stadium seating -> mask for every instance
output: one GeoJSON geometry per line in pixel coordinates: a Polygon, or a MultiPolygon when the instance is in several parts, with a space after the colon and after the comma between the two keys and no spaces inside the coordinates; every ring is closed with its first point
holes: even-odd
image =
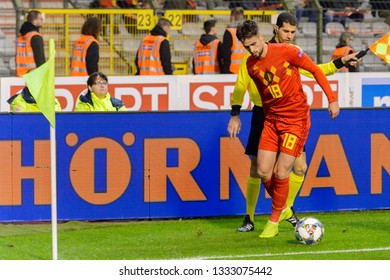
{"type": "Polygon", "coordinates": [[[300,27],[301,31],[305,37],[316,37],[317,35],[317,24],[314,22],[302,22],[299,25],[299,29],[300,27]]]}
{"type": "Polygon", "coordinates": [[[342,33],[346,31],[345,26],[338,22],[330,22],[325,25],[325,30],[326,34],[330,37],[336,37],[338,38],[341,34],[342,33]]]}
{"type": "Polygon", "coordinates": [[[273,35],[274,28],[272,24],[267,22],[259,22],[258,24],[260,32],[263,34],[266,40],[271,39],[274,34],[273,35]]]}
{"type": "Polygon", "coordinates": [[[15,56],[16,52],[16,49],[14,40],[3,38],[4,39],[0,39],[0,57],[7,57],[7,58],[15,56]]]}
{"type": "Polygon", "coordinates": [[[368,72],[377,72],[375,71],[381,72],[385,72],[389,71],[389,67],[386,62],[385,62],[377,56],[371,53],[368,53],[362,60],[363,71],[368,72]]]}
{"type": "Polygon", "coordinates": [[[347,26],[347,31],[348,31],[355,35],[355,37],[365,38],[369,38],[374,36],[372,30],[371,26],[369,23],[363,22],[349,22],[347,26]]]}
{"type": "MultiPolygon", "coordinates": [[[[110,72],[113,68],[118,69],[117,74],[122,75],[126,74],[127,65],[133,61],[141,39],[145,36],[148,30],[137,30],[134,23],[135,33],[130,32],[123,23],[122,15],[118,15],[113,29],[109,29],[109,25],[105,26],[106,33],[100,38],[101,44],[101,59],[99,63],[102,67],[102,71],[110,72]],[[110,34],[109,30],[114,30],[114,34],[110,34]],[[111,61],[115,61],[114,66],[111,61]]],[[[183,16],[182,26],[171,31],[169,38],[171,45],[172,55],[175,61],[186,62],[191,60],[194,43],[204,32],[203,27],[203,21],[212,18],[217,19],[217,36],[221,41],[226,27],[230,21],[229,7],[216,7],[217,12],[201,14],[189,17],[183,16]]],[[[365,49],[385,34],[390,31],[390,26],[377,14],[368,18],[362,23],[355,22],[348,20],[345,26],[337,22],[328,23],[325,27],[325,31],[322,42],[323,58],[328,57],[334,49],[342,32],[349,31],[355,34],[353,48],[357,51],[365,49]]],[[[16,21],[17,15],[11,1],[0,1],[0,7],[4,15],[0,20],[0,56],[2,60],[2,65],[7,71],[0,71],[1,76],[15,73],[15,59],[16,21]]],[[[47,49],[47,42],[49,38],[54,38],[56,43],[56,61],[59,69],[58,73],[63,73],[66,65],[65,57],[69,56],[65,44],[62,43],[65,35],[64,29],[64,18],[61,13],[55,14],[47,13],[45,17],[45,26],[41,29],[45,42],[45,53],[47,49]]],[[[311,57],[316,59],[317,51],[317,25],[313,22],[309,22],[307,18],[301,18],[295,38],[298,45],[311,57]]],[[[80,36],[80,28],[85,19],[85,15],[75,13],[69,20],[67,39],[70,45],[80,36]]],[[[39,1],[21,0],[23,7],[28,9],[35,5],[39,8],[49,8],[62,9],[64,5],[64,0],[45,0],[39,1]]],[[[254,15],[253,19],[259,22],[259,28],[267,40],[273,36],[273,26],[276,16],[272,16],[272,24],[261,15],[254,15]]],[[[389,67],[380,60],[366,61],[367,66],[361,69],[376,69],[376,71],[387,71],[389,67]],[[378,67],[374,67],[376,63],[378,67]]],[[[78,8],[88,8],[92,0],[75,0],[69,1],[67,5],[78,8]]],[[[153,1],[154,4],[158,2],[156,15],[161,15],[165,11],[161,8],[160,1],[153,1]]],[[[203,9],[198,9],[200,13],[203,9]]]]}
{"type": "Polygon", "coordinates": [[[0,58],[0,77],[3,76],[8,76],[10,75],[10,71],[9,67],[5,64],[2,58],[0,58]]]}
{"type": "Polygon", "coordinates": [[[373,32],[374,36],[376,35],[384,35],[390,31],[390,28],[388,24],[384,22],[373,22],[372,25],[372,34],[373,32]]]}

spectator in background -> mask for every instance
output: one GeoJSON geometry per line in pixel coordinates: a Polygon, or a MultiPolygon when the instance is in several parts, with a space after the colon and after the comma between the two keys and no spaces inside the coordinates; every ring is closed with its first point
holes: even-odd
{"type": "Polygon", "coordinates": [[[283,9],[283,1],[269,0],[260,0],[256,5],[256,9],[263,10],[279,10],[283,9]]]}
{"type": "MultiPolygon", "coordinates": [[[[94,9],[98,8],[107,9],[114,9],[118,7],[117,5],[117,1],[115,0],[96,0],[92,2],[91,2],[89,6],[90,8],[94,9]]],[[[107,36],[110,28],[110,20],[111,16],[108,14],[98,14],[97,16],[101,19],[101,23],[102,29],[101,27],[102,35],[103,37],[107,36]]],[[[118,34],[119,30],[117,24],[115,24],[118,20],[119,19],[115,14],[114,19],[114,34],[118,34]]]]}
{"type": "Polygon", "coordinates": [[[207,5],[206,0],[195,0],[195,2],[197,9],[201,8],[202,9],[207,9],[207,5]]]}
{"type": "Polygon", "coordinates": [[[196,4],[195,0],[166,0],[164,4],[163,9],[177,9],[181,10],[192,9],[196,9],[196,4]]]}
{"type": "MultiPolygon", "coordinates": [[[[196,0],[168,0],[164,2],[163,10],[164,9],[166,10],[171,9],[186,10],[197,9],[197,7],[196,0]]],[[[197,17],[196,15],[192,15],[184,14],[182,17],[182,21],[183,23],[196,21],[197,17]]]]}
{"type": "Polygon", "coordinates": [[[115,0],[93,0],[89,5],[90,8],[114,8],[116,7],[116,3],[115,0]]]}
{"type": "Polygon", "coordinates": [[[222,73],[228,74],[231,73],[237,74],[240,66],[241,61],[247,52],[238,39],[237,40],[236,34],[237,26],[244,21],[244,8],[240,7],[236,7],[231,10],[230,23],[224,33],[223,38],[223,52],[222,56],[223,58],[222,73]]]}
{"type": "Polygon", "coordinates": [[[208,10],[212,10],[216,8],[214,7],[228,6],[224,3],[226,2],[222,0],[203,0],[206,2],[206,6],[208,10]]]}
{"type": "Polygon", "coordinates": [[[386,0],[370,0],[369,3],[371,6],[373,15],[383,18],[385,18],[385,22],[390,25],[390,1],[386,0]],[[374,12],[375,10],[376,12],[376,13],[374,12]]]}
{"type": "Polygon", "coordinates": [[[26,20],[22,25],[19,31],[19,36],[17,40],[16,49],[16,74],[19,78],[26,73],[31,69],[36,68],[40,66],[45,63],[44,45],[42,36],[39,32],[39,28],[43,27],[43,17],[42,13],[36,10],[32,10],[27,13],[26,20]]]}
{"type": "Polygon", "coordinates": [[[98,71],[99,53],[99,46],[98,37],[101,30],[101,22],[99,18],[95,17],[89,17],[84,23],[81,29],[81,36],[75,43],[73,47],[73,51],[71,59],[70,72],[70,76],[87,76],[93,73],[98,71]]]}
{"type": "Polygon", "coordinates": [[[322,7],[327,10],[327,12],[333,16],[333,21],[339,22],[345,26],[347,20],[361,22],[364,20],[364,14],[369,14],[371,11],[371,6],[368,0],[356,0],[354,1],[319,1],[322,7]]]}
{"type": "MultiPolygon", "coordinates": [[[[304,0],[297,3],[296,2],[294,7],[296,11],[296,16],[298,20],[298,25],[299,23],[301,18],[304,17],[308,17],[308,21],[311,22],[317,22],[317,10],[312,1],[306,0],[304,0]]],[[[323,18],[323,31],[325,31],[325,25],[328,23],[333,21],[334,19],[333,15],[333,11],[329,10],[325,7],[322,12],[323,18]]],[[[324,3],[322,3],[327,1],[320,1],[320,5],[324,8],[324,3]]]]}
{"type": "Polygon", "coordinates": [[[87,81],[88,88],[86,92],[80,95],[77,101],[74,111],[127,111],[127,109],[122,101],[116,98],[112,97],[108,91],[108,79],[106,75],[100,72],[95,72],[90,75],[87,81]]]}
{"type": "MultiPolygon", "coordinates": [[[[127,31],[131,34],[135,34],[139,35],[142,33],[148,34],[146,33],[149,31],[145,30],[139,30],[137,27],[137,20],[138,16],[136,13],[133,13],[129,14],[125,14],[124,13],[123,18],[127,31]]],[[[140,9],[152,9],[152,6],[150,1],[143,1],[141,5],[140,9]]],[[[130,9],[135,8],[137,7],[127,7],[123,5],[122,4],[121,8],[130,9]]],[[[119,1],[118,4],[119,6],[119,1]]]]}
{"type": "MultiPolygon", "coordinates": [[[[353,34],[352,34],[348,32],[345,32],[341,34],[339,39],[339,43],[336,47],[331,56],[332,60],[336,60],[337,59],[354,53],[355,52],[353,48],[352,47],[353,38],[353,34]]],[[[353,65],[346,64],[348,65],[345,67],[340,68],[339,71],[344,72],[357,72],[359,71],[358,66],[357,64],[353,65]]]]}
{"type": "Polygon", "coordinates": [[[170,48],[170,44],[166,37],[167,37],[171,30],[171,23],[168,19],[164,18],[160,18],[157,24],[151,31],[149,35],[145,36],[141,43],[140,47],[137,52],[135,60],[135,64],[137,68],[136,75],[171,75],[173,74],[170,48]]]}
{"type": "Polygon", "coordinates": [[[237,7],[241,7],[241,5],[243,1],[239,1],[229,0],[228,1],[227,0],[229,9],[232,9],[237,7]]]}
{"type": "Polygon", "coordinates": [[[136,8],[138,4],[138,0],[126,0],[120,1],[122,0],[118,0],[116,1],[117,6],[123,9],[131,9],[136,8]]]}
{"type": "Polygon", "coordinates": [[[222,44],[216,35],[217,35],[216,20],[208,20],[204,22],[204,26],[205,34],[201,34],[200,40],[196,41],[193,56],[193,74],[220,74],[220,66],[222,63],[222,44]]]}
{"type": "MultiPolygon", "coordinates": [[[[27,86],[21,91],[22,92],[16,94],[7,100],[7,101],[10,105],[10,111],[13,112],[39,112],[41,111],[38,106],[35,99],[34,98],[30,92],[27,86]]],[[[61,107],[59,102],[58,101],[56,97],[55,100],[55,111],[61,111],[61,107]]]]}

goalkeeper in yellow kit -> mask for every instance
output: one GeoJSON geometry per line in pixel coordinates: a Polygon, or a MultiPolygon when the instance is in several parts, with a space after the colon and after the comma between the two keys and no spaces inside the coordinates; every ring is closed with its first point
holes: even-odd
{"type": "MultiPolygon", "coordinates": [[[[250,55],[249,53],[244,57],[240,67],[232,97],[232,102],[231,117],[228,126],[228,131],[231,138],[235,138],[240,131],[241,127],[241,123],[239,115],[245,93],[248,88],[251,100],[254,104],[252,110],[251,127],[245,152],[251,157],[250,175],[247,182],[246,195],[246,213],[243,223],[237,230],[240,232],[248,232],[254,230],[254,217],[255,209],[260,191],[260,179],[257,173],[257,153],[260,136],[263,129],[264,121],[264,116],[261,99],[253,80],[249,77],[246,65],[246,60],[250,55]]],[[[305,174],[307,167],[305,149],[301,156],[296,159],[295,163],[289,179],[289,192],[287,200],[287,204],[289,213],[286,220],[294,226],[299,221],[293,209],[293,203],[303,183],[305,174]]],[[[278,16],[274,31],[274,37],[268,42],[273,43],[292,43],[296,32],[297,24],[297,19],[293,14],[285,12],[278,16]]],[[[326,63],[318,65],[325,75],[332,75],[348,61],[356,61],[355,53],[326,63]]],[[[308,77],[314,78],[311,73],[299,68],[300,73],[308,77]]]]}

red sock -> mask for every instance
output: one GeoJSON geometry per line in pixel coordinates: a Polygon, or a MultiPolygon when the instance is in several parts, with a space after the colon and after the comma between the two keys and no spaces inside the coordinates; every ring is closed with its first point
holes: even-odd
{"type": "Polygon", "coordinates": [[[272,200],[272,211],[270,219],[273,222],[278,222],[281,213],[286,207],[286,201],[288,196],[289,186],[289,179],[288,177],[284,179],[279,179],[275,177],[274,180],[274,186],[272,200]]]}
{"type": "Polygon", "coordinates": [[[264,187],[268,193],[271,197],[272,198],[273,193],[272,178],[268,180],[263,182],[264,187]]]}

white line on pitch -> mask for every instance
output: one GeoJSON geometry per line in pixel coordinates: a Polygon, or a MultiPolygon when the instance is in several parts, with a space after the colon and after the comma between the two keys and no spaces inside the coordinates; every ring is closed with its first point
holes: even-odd
{"type": "Polygon", "coordinates": [[[326,254],[349,253],[363,252],[378,251],[389,251],[390,247],[382,247],[378,248],[365,248],[359,249],[337,250],[320,251],[306,252],[308,251],[302,252],[291,252],[279,253],[271,254],[273,253],[257,254],[237,255],[215,256],[201,256],[193,258],[185,258],[181,260],[197,260],[226,259],[235,258],[233,259],[239,258],[260,257],[264,257],[287,256],[293,255],[322,254],[326,254]]]}

